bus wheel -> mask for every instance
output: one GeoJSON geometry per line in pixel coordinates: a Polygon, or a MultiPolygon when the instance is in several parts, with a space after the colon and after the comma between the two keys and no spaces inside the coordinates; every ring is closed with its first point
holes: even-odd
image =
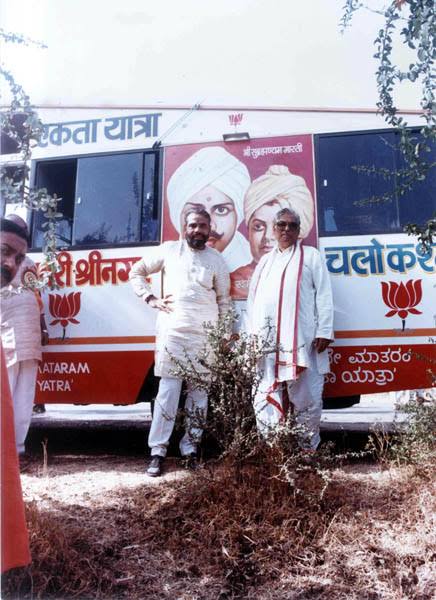
{"type": "Polygon", "coordinates": [[[353,396],[323,398],[323,409],[326,410],[348,408],[360,402],[360,395],[351,395],[353,396]]]}
{"type": "Polygon", "coordinates": [[[154,374],[154,363],[150,368],[147,374],[144,379],[143,383],[136,399],[136,403],[142,402],[146,402],[150,403],[151,414],[153,417],[154,409],[154,402],[158,391],[159,383],[160,378],[156,377],[154,374]]]}

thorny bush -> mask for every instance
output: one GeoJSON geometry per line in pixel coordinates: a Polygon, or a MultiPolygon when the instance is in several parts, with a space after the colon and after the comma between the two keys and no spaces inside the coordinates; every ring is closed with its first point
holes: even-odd
{"type": "Polygon", "coordinates": [[[434,463],[436,452],[436,440],[435,436],[436,428],[436,397],[434,396],[427,400],[418,395],[416,398],[410,400],[400,408],[408,417],[405,424],[400,430],[398,435],[393,442],[391,451],[393,459],[402,464],[406,463],[424,466],[434,463]]]}
{"type": "Polygon", "coordinates": [[[436,457],[436,397],[433,393],[427,398],[417,393],[414,398],[403,404],[397,406],[397,410],[406,414],[406,420],[397,423],[395,433],[391,436],[375,432],[370,439],[369,446],[379,462],[387,464],[392,463],[399,465],[411,465],[415,468],[415,472],[424,476],[430,475],[434,468],[434,461],[436,457]]]}
{"type": "Polygon", "coordinates": [[[287,489],[298,490],[302,479],[310,472],[315,474],[319,481],[318,493],[322,494],[328,481],[327,466],[331,466],[333,459],[330,446],[326,446],[313,455],[307,453],[302,447],[301,442],[307,435],[307,431],[303,425],[297,423],[292,412],[288,413],[285,420],[270,429],[267,435],[259,435],[253,403],[262,375],[257,367],[260,359],[267,353],[276,350],[271,342],[273,329],[269,323],[259,335],[250,335],[244,332],[230,334],[237,322],[237,315],[230,311],[214,325],[205,325],[207,336],[206,350],[197,357],[191,358],[186,354],[182,361],[172,357],[174,364],[173,374],[189,382],[192,387],[206,391],[208,395],[208,418],[198,410],[190,413],[181,410],[181,418],[188,419],[190,430],[199,427],[204,430],[207,437],[215,441],[219,449],[218,460],[231,468],[236,482],[243,481],[245,467],[250,469],[254,466],[263,473],[260,477],[272,477],[282,482],[287,489]]]}

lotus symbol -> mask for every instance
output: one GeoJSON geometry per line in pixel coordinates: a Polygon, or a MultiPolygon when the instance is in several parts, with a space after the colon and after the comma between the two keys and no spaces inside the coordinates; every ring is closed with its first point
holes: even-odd
{"type": "Polygon", "coordinates": [[[49,310],[54,319],[49,325],[55,325],[60,323],[63,328],[63,334],[62,339],[65,339],[66,329],[67,325],[71,323],[74,324],[79,324],[79,321],[75,318],[79,311],[81,306],[81,292],[73,292],[69,294],[49,294],[49,310]]]}
{"type": "Polygon", "coordinates": [[[236,131],[236,127],[242,122],[243,117],[243,113],[239,113],[235,114],[232,114],[228,115],[230,125],[234,126],[236,131]]]}
{"type": "Polygon", "coordinates": [[[422,298],[422,280],[418,280],[410,280],[404,284],[403,282],[399,283],[393,282],[381,282],[382,290],[382,295],[384,303],[391,309],[385,316],[390,317],[397,315],[402,319],[402,332],[405,328],[405,320],[408,314],[421,314],[423,313],[415,308],[422,298]]]}

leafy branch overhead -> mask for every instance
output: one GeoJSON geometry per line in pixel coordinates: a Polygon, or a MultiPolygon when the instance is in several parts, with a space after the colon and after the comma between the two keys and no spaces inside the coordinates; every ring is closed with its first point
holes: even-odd
{"type": "MultiPolygon", "coordinates": [[[[38,282],[32,285],[39,288],[43,288],[49,284],[55,286],[54,276],[58,268],[58,264],[56,256],[56,221],[63,216],[57,210],[58,199],[55,195],[50,195],[45,188],[35,189],[30,187],[30,161],[33,147],[38,143],[43,132],[43,125],[37,113],[24,89],[15,79],[13,73],[4,66],[0,65],[0,74],[6,84],[6,88],[9,92],[8,100],[9,104],[7,110],[0,111],[0,128],[2,132],[14,145],[16,151],[13,156],[14,160],[10,163],[2,161],[0,165],[0,188],[2,203],[21,204],[31,210],[42,210],[46,221],[45,227],[43,251],[44,257],[41,263],[40,274],[38,282]]],[[[13,43],[45,48],[45,45],[18,34],[6,32],[0,28],[0,39],[7,43],[13,43]]]]}
{"type": "MultiPolygon", "coordinates": [[[[357,0],[346,0],[340,25],[343,32],[349,26],[355,13],[360,10],[368,10],[380,14],[383,18],[383,24],[374,41],[376,51],[374,57],[379,61],[375,75],[378,95],[377,108],[387,124],[397,129],[400,135],[399,147],[403,155],[406,167],[395,172],[398,183],[396,193],[400,196],[411,190],[414,184],[426,178],[430,171],[436,167],[436,163],[429,158],[430,152],[436,141],[436,111],[434,71],[436,28],[436,6],[433,0],[395,0],[389,3],[387,7],[377,10],[357,0]],[[400,114],[395,101],[395,93],[401,83],[406,81],[411,82],[418,89],[423,122],[418,139],[408,128],[408,124],[400,114]],[[397,65],[394,58],[397,43],[405,45],[414,56],[406,70],[397,65]]],[[[434,217],[423,225],[411,224],[406,227],[407,233],[417,235],[424,247],[431,243],[436,232],[434,217]]],[[[359,166],[357,170],[375,173],[374,168],[359,166]]]]}

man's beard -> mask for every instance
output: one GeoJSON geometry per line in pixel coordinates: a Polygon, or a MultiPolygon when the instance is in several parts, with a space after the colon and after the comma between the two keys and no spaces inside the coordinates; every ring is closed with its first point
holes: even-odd
{"type": "Polygon", "coordinates": [[[3,287],[11,283],[12,279],[12,274],[8,268],[2,266],[0,270],[1,276],[1,287],[3,287]]]}
{"type": "Polygon", "coordinates": [[[186,236],[186,240],[188,244],[192,249],[201,250],[205,248],[206,247],[206,243],[208,238],[206,236],[196,237],[190,236],[186,236]]]}

